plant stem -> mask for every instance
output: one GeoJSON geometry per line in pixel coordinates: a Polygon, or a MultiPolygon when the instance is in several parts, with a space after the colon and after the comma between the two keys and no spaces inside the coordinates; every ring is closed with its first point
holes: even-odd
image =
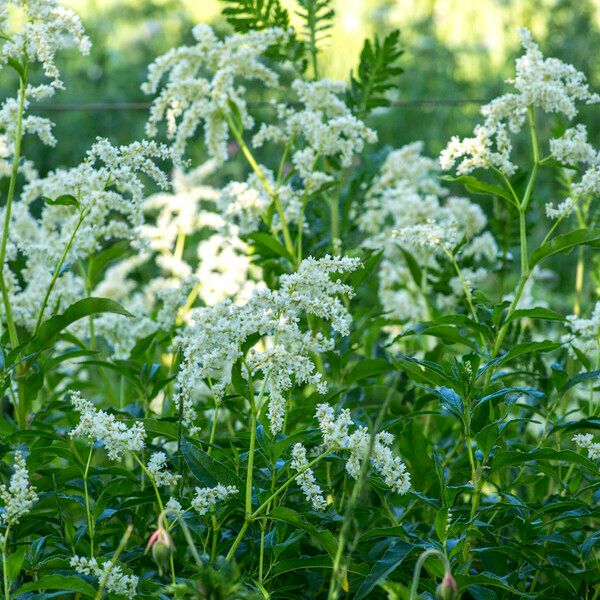
{"type": "Polygon", "coordinates": [[[279,217],[281,224],[285,247],[289,254],[294,258],[294,246],[290,234],[286,218],[277,193],[273,188],[267,179],[244,140],[242,134],[235,125],[232,119],[228,114],[224,114],[230,128],[248,163],[256,175],[273,202],[279,217]]]}
{"type": "MultiPolygon", "coordinates": [[[[397,387],[398,378],[396,377],[390,386],[384,401],[381,405],[375,422],[372,428],[367,451],[363,457],[359,476],[353,488],[352,493],[346,507],[344,518],[338,537],[336,553],[333,563],[327,600],[338,600],[340,589],[340,581],[345,579],[347,570],[346,565],[342,566],[342,561],[354,512],[367,479],[370,466],[370,460],[373,450],[377,433],[382,423],[393,393],[397,387]]],[[[350,556],[346,559],[350,562],[350,556]]]]}
{"type": "Polygon", "coordinates": [[[302,469],[297,472],[276,490],[250,515],[249,520],[246,519],[232,546],[225,559],[229,560],[233,557],[248,527],[250,522],[255,520],[265,510],[276,497],[284,491],[296,480],[297,476],[305,472],[316,464],[326,456],[331,451],[330,447],[311,461],[302,469]]]}
{"type": "Polygon", "coordinates": [[[436,549],[429,549],[422,553],[416,563],[409,595],[409,600],[417,600],[418,596],[418,586],[420,578],[420,574],[425,561],[431,556],[436,556],[443,562],[444,566],[445,572],[450,573],[450,565],[446,556],[440,551],[436,549]]]}
{"type": "Polygon", "coordinates": [[[102,600],[102,594],[112,570],[116,564],[120,556],[124,550],[133,530],[133,524],[130,523],[127,528],[110,562],[110,566],[103,575],[99,583],[99,588],[94,600],[102,600]]]}
{"type": "Polygon", "coordinates": [[[10,530],[10,523],[9,523],[4,534],[2,546],[2,556],[3,574],[4,584],[5,600],[10,600],[10,582],[8,577],[7,560],[7,546],[10,530]]]}
{"type": "Polygon", "coordinates": [[[17,333],[12,314],[8,292],[4,278],[4,270],[12,207],[19,167],[23,129],[23,120],[25,99],[29,67],[29,63],[26,61],[23,73],[20,79],[18,111],[13,153],[11,174],[5,210],[2,239],[0,245],[0,288],[2,296],[9,335],[12,348],[17,347],[19,342],[17,333]]]}
{"type": "MultiPolygon", "coordinates": [[[[144,464],[136,454],[132,452],[132,455],[136,461],[140,466],[144,474],[147,476],[153,487],[159,508],[161,514],[164,510],[164,506],[162,502],[158,488],[154,479],[144,464]]],[[[176,579],[174,565],[173,557],[171,554],[170,559],[170,563],[171,577],[173,585],[177,584],[176,583],[176,579]]]]}
{"type": "Polygon", "coordinates": [[[34,335],[36,335],[38,331],[51,293],[63,266],[78,230],[83,222],[89,211],[83,210],[80,215],[80,217],[71,235],[60,259],[53,273],[52,279],[48,287],[37,317],[36,324],[34,330],[34,335]]]}
{"type": "Polygon", "coordinates": [[[94,525],[91,514],[90,507],[90,501],[87,481],[94,448],[92,443],[88,456],[87,463],[85,468],[83,480],[84,480],[84,489],[86,508],[87,521],[90,540],[90,558],[94,558],[94,525]]]}

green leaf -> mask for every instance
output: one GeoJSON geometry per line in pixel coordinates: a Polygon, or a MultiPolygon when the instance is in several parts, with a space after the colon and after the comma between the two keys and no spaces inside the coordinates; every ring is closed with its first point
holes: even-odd
{"type": "Polygon", "coordinates": [[[26,551],[26,546],[24,545],[19,547],[16,551],[7,557],[6,565],[7,573],[8,577],[10,581],[14,581],[20,573],[23,563],[26,551]]]}
{"type": "Polygon", "coordinates": [[[289,12],[281,5],[280,0],[221,0],[227,5],[222,12],[229,24],[238,32],[247,32],[253,30],[260,30],[277,27],[286,30],[290,27],[289,12]]]}
{"type": "Polygon", "coordinates": [[[600,246],[600,229],[581,229],[557,236],[544,244],[532,252],[529,261],[529,267],[532,268],[543,260],[554,255],[568,252],[577,246],[583,245],[600,246]]]}
{"type": "Polygon", "coordinates": [[[19,61],[12,57],[8,58],[7,63],[18,73],[21,80],[25,80],[25,70],[23,66],[19,61]]]}
{"type": "Polygon", "coordinates": [[[392,371],[396,368],[385,359],[379,359],[364,359],[355,365],[345,379],[345,384],[352,384],[369,377],[381,374],[387,372],[392,371]]]}
{"type": "Polygon", "coordinates": [[[561,347],[562,344],[548,340],[538,342],[527,342],[516,345],[503,355],[499,359],[496,364],[498,366],[502,364],[505,364],[518,357],[532,353],[542,353],[551,351],[561,347]]]}
{"type": "Polygon", "coordinates": [[[130,318],[134,316],[117,302],[111,299],[90,297],[76,302],[67,308],[62,314],[54,316],[42,323],[37,334],[25,345],[24,352],[26,355],[46,349],[52,346],[56,341],[59,334],[71,324],[83,318],[94,314],[103,313],[109,313],[120,314],[130,318]]]}
{"type": "Polygon", "coordinates": [[[218,484],[237,486],[239,492],[239,498],[244,497],[245,493],[245,484],[239,476],[227,466],[197,447],[187,439],[183,438],[180,443],[180,448],[183,456],[192,474],[202,483],[209,486],[214,486],[218,484]]]}
{"type": "MultiPolygon", "coordinates": [[[[319,45],[328,35],[333,23],[334,11],[332,7],[334,0],[297,0],[301,8],[295,13],[302,19],[304,26],[303,30],[304,36],[304,42],[312,58],[314,67],[319,49],[319,45]]],[[[314,73],[316,79],[318,74],[314,73]]]]}
{"type": "Polygon", "coordinates": [[[59,196],[53,200],[47,197],[42,197],[43,201],[47,204],[53,206],[70,206],[74,207],[79,208],[80,204],[78,200],[73,196],[68,194],[64,194],[59,196]]]}
{"type": "Polygon", "coordinates": [[[524,318],[557,321],[563,322],[567,319],[561,314],[548,308],[540,307],[534,307],[536,308],[524,309],[520,309],[516,310],[506,319],[505,323],[507,323],[524,318]]]}
{"type": "Polygon", "coordinates": [[[561,389],[559,394],[563,395],[570,389],[576,385],[583,382],[597,380],[600,376],[600,369],[595,371],[590,371],[579,374],[569,379],[561,389]]]}
{"type": "Polygon", "coordinates": [[[382,42],[376,34],[372,41],[366,38],[362,49],[356,75],[351,73],[349,90],[347,96],[347,103],[355,111],[358,116],[364,116],[375,108],[389,106],[390,102],[387,93],[396,86],[396,78],[404,71],[396,64],[403,52],[399,42],[400,32],[396,30],[386,36],[382,42]]]}
{"type": "Polygon", "coordinates": [[[282,257],[289,262],[293,263],[294,259],[284,246],[272,235],[264,232],[254,232],[245,237],[252,241],[254,246],[259,250],[261,254],[267,257],[277,256],[282,257]]]}
{"type": "Polygon", "coordinates": [[[73,576],[68,576],[57,574],[43,576],[36,581],[25,584],[18,589],[16,594],[22,594],[29,592],[43,590],[56,590],[77,592],[92,598],[96,597],[96,589],[79,577],[73,576]]]}
{"type": "Polygon", "coordinates": [[[268,519],[287,523],[308,532],[312,538],[317,540],[332,559],[335,558],[337,547],[337,541],[335,536],[328,530],[320,530],[306,520],[306,518],[294,510],[286,507],[277,507],[268,514],[268,519]]]}
{"type": "Polygon", "coordinates": [[[550,448],[539,448],[528,452],[510,451],[502,451],[497,453],[494,458],[492,466],[493,470],[497,471],[510,466],[514,466],[534,461],[547,460],[551,460],[562,461],[577,464],[584,467],[594,473],[599,474],[598,467],[590,460],[584,456],[572,450],[557,450],[550,448]]]}
{"type": "Polygon", "coordinates": [[[397,568],[411,552],[416,546],[400,540],[396,540],[385,552],[381,558],[376,561],[354,597],[354,600],[360,600],[367,597],[378,584],[385,580],[385,578],[397,568]]]}
{"type": "Polygon", "coordinates": [[[462,184],[468,192],[475,194],[482,195],[498,196],[504,198],[514,205],[514,200],[508,191],[498,186],[480,180],[474,176],[470,175],[458,176],[460,177],[443,176],[442,179],[453,182],[462,184]]]}

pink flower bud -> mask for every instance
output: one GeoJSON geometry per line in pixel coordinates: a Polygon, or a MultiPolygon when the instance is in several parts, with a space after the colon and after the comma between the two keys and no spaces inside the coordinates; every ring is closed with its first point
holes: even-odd
{"type": "Polygon", "coordinates": [[[158,568],[159,576],[162,576],[168,566],[170,557],[175,547],[173,540],[169,533],[165,528],[161,526],[151,535],[146,548],[147,553],[151,548],[152,556],[158,568]]]}

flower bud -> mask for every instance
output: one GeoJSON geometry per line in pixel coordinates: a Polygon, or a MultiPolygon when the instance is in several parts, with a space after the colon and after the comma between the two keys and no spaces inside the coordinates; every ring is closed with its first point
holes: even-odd
{"type": "Polygon", "coordinates": [[[435,596],[436,600],[453,600],[457,597],[458,589],[455,581],[451,573],[448,570],[444,575],[442,582],[437,586],[435,596]]]}
{"type": "Polygon", "coordinates": [[[172,539],[169,533],[164,527],[160,526],[152,535],[149,540],[146,549],[146,553],[151,548],[152,556],[158,568],[159,576],[162,576],[168,567],[170,557],[175,547],[172,539]]]}

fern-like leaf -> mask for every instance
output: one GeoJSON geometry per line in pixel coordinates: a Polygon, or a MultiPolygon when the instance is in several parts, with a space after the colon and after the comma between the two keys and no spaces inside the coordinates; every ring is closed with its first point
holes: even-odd
{"type": "Polygon", "coordinates": [[[262,30],[273,27],[278,27],[285,30],[289,28],[290,24],[289,13],[281,4],[280,0],[221,0],[227,5],[222,12],[228,22],[238,32],[245,33],[251,30],[262,30]]]}
{"type": "Polygon", "coordinates": [[[317,56],[319,51],[319,46],[329,35],[335,13],[332,7],[332,0],[297,0],[301,8],[297,13],[301,17],[304,22],[304,33],[306,47],[310,55],[315,80],[319,77],[317,56]]]}
{"type": "Polygon", "coordinates": [[[404,70],[396,64],[403,53],[399,41],[400,32],[396,30],[385,37],[382,43],[376,34],[372,41],[368,39],[364,42],[356,75],[351,74],[351,81],[347,101],[359,116],[364,116],[375,108],[389,106],[390,103],[386,93],[395,86],[395,80],[404,70]]]}

